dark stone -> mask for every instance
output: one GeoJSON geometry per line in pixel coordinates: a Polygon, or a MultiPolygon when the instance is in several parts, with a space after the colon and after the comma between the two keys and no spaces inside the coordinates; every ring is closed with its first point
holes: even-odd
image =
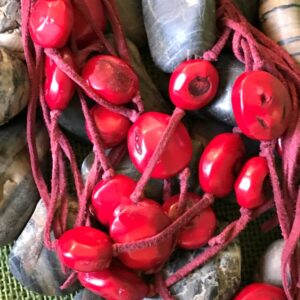
{"type": "Polygon", "coordinates": [[[28,102],[29,96],[29,82],[26,67],[24,63],[14,55],[3,48],[0,48],[0,113],[0,125],[1,125],[7,122],[19,113],[24,109],[28,102]]]}
{"type": "Polygon", "coordinates": [[[248,20],[248,21],[254,25],[256,25],[258,20],[258,13],[259,1],[257,0],[250,0],[252,1],[246,0],[233,0],[233,1],[245,16],[248,20]]]}
{"type": "Polygon", "coordinates": [[[20,0],[0,0],[0,47],[3,47],[13,51],[19,52],[23,52],[22,42],[21,35],[21,15],[20,13],[21,9],[20,4],[20,0]]]}
{"type": "MultiPolygon", "coordinates": [[[[167,112],[171,110],[153,83],[144,66],[143,65],[140,54],[138,50],[134,44],[128,40],[128,44],[131,54],[133,67],[138,75],[140,82],[140,90],[143,101],[145,107],[145,111],[156,111],[167,112]]],[[[86,134],[84,117],[81,108],[80,102],[76,94],[68,106],[63,112],[59,120],[59,124],[66,130],[75,136],[82,141],[89,142],[89,140],[86,134]]],[[[88,103],[93,104],[93,100],[88,103]]]]}
{"type": "Polygon", "coordinates": [[[203,54],[203,52],[211,48],[216,40],[216,30],[215,1],[211,0],[175,0],[171,1],[151,0],[143,0],[143,8],[144,20],[150,48],[153,59],[156,65],[169,74],[183,61],[194,56],[198,56],[203,54]]]}
{"type": "MultiPolygon", "coordinates": [[[[230,300],[239,288],[241,280],[241,250],[238,241],[235,241],[205,264],[197,269],[175,284],[170,289],[172,295],[178,300],[230,300]]],[[[177,250],[173,255],[165,267],[164,272],[166,278],[171,275],[187,263],[193,260],[197,255],[203,251],[203,247],[198,250],[193,251],[177,250]]],[[[150,299],[155,300],[161,299],[157,297],[150,299]]]]}
{"type": "MultiPolygon", "coordinates": [[[[34,209],[39,197],[32,175],[27,147],[26,134],[26,123],[22,120],[17,119],[13,123],[5,125],[0,128],[0,158],[0,187],[1,191],[0,198],[0,246],[3,246],[14,241],[19,234],[30,217],[34,209]]],[[[49,148],[48,138],[45,129],[38,125],[36,135],[37,147],[40,161],[44,163],[49,148]]]]}
{"type": "Polygon", "coordinates": [[[93,293],[86,289],[84,289],[82,290],[75,296],[73,300],[103,300],[105,299],[93,293]]]}
{"type": "Polygon", "coordinates": [[[118,10],[120,19],[127,38],[128,38],[138,46],[143,48],[147,43],[147,38],[143,20],[142,5],[140,0],[116,0],[115,2],[118,10]]]}
{"type": "Polygon", "coordinates": [[[55,253],[45,248],[43,241],[45,222],[47,215],[47,210],[42,200],[38,204],[31,218],[15,243],[9,257],[9,268],[14,277],[26,288],[37,293],[49,296],[57,296],[69,294],[78,288],[78,283],[73,284],[68,290],[61,290],[60,287],[68,277],[69,273],[65,274],[61,271],[60,263],[55,253]]]}

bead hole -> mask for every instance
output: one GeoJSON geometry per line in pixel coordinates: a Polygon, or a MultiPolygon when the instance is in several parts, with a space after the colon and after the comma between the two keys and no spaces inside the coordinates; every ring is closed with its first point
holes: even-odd
{"type": "Polygon", "coordinates": [[[206,93],[210,90],[211,84],[208,78],[209,77],[205,77],[197,76],[192,80],[191,80],[188,86],[189,93],[193,96],[196,97],[200,96],[206,93]]]}

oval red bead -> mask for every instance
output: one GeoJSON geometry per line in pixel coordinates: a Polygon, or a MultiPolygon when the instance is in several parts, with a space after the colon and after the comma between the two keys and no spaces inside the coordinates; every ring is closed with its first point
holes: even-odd
{"type": "Polygon", "coordinates": [[[62,263],[72,269],[81,272],[94,272],[108,267],[112,259],[112,244],[108,235],[101,231],[91,227],[80,226],[66,231],[58,240],[57,253],[62,263]]]}
{"type": "MultiPolygon", "coordinates": [[[[129,130],[131,126],[129,119],[122,115],[111,111],[99,105],[95,105],[90,111],[91,116],[94,120],[99,134],[106,148],[111,148],[119,144],[126,139],[129,130]]],[[[87,127],[86,128],[88,137],[91,141],[91,135],[87,127]]]]}
{"type": "Polygon", "coordinates": [[[91,200],[97,218],[103,225],[108,226],[112,220],[115,209],[121,204],[132,204],[132,201],[130,200],[130,196],[133,192],[136,186],[136,182],[132,179],[122,174],[118,174],[109,180],[101,180],[94,188],[91,200]]]}
{"type": "MultiPolygon", "coordinates": [[[[110,236],[115,242],[122,243],[137,241],[157,234],[170,225],[171,221],[167,215],[163,211],[162,207],[154,201],[149,199],[142,199],[137,204],[125,205],[120,208],[110,226],[110,236]]],[[[173,238],[171,237],[157,244],[157,245],[140,250],[135,250],[124,253],[120,253],[118,257],[124,265],[133,269],[148,271],[153,270],[165,262],[169,257],[172,251],[173,242],[173,238]]]]}
{"type": "MultiPolygon", "coordinates": [[[[143,172],[157,145],[170,120],[170,116],[166,114],[155,112],[147,112],[140,116],[139,118],[131,127],[128,134],[128,149],[131,160],[137,169],[141,172],[143,172]]],[[[163,179],[168,178],[176,174],[186,167],[191,160],[192,156],[192,144],[191,139],[186,129],[182,123],[179,124],[154,169],[150,177],[163,179]]]]}
{"type": "Polygon", "coordinates": [[[267,200],[264,194],[264,183],[266,179],[269,174],[269,171],[266,159],[262,157],[253,157],[245,163],[235,183],[235,192],[237,201],[240,206],[251,209],[258,207],[264,203],[267,200]]]}
{"type": "Polygon", "coordinates": [[[291,99],[287,90],[279,80],[269,73],[262,71],[253,71],[244,73],[237,78],[232,89],[232,107],[236,121],[239,127],[244,134],[251,138],[261,140],[271,140],[280,137],[286,129],[289,123],[291,112],[291,99]]]}
{"type": "Polygon", "coordinates": [[[74,7],[74,22],[73,31],[75,39],[79,48],[83,48],[89,45],[93,41],[97,40],[97,35],[92,28],[91,24],[92,20],[96,25],[102,32],[105,30],[106,22],[106,18],[104,13],[104,9],[101,1],[97,0],[88,0],[90,1],[85,1],[90,15],[90,19],[88,22],[77,6],[74,7]]]}
{"type": "Polygon", "coordinates": [[[29,23],[29,29],[32,40],[37,44],[45,48],[59,48],[64,47],[69,37],[71,30],[73,26],[73,9],[71,4],[69,0],[37,0],[33,6],[31,12],[29,23]]]}
{"type": "Polygon", "coordinates": [[[148,292],[149,288],[141,278],[136,274],[132,271],[126,268],[120,264],[112,263],[111,267],[107,269],[101,271],[88,273],[78,273],[78,278],[81,284],[86,288],[96,294],[108,300],[141,300],[145,298],[148,292]]]}
{"type": "Polygon", "coordinates": [[[244,158],[246,151],[242,140],[239,134],[233,133],[224,133],[216,136],[205,148],[200,159],[199,166],[199,180],[200,186],[206,193],[210,193],[220,198],[227,196],[233,189],[236,177],[241,168],[241,162],[244,158]]]}
{"type": "Polygon", "coordinates": [[[90,59],[86,64],[82,72],[82,76],[90,87],[101,97],[102,97],[109,102],[116,105],[121,105],[130,102],[133,97],[137,94],[139,85],[137,76],[129,65],[118,57],[106,55],[99,55],[90,59]]]}
{"type": "Polygon", "coordinates": [[[181,63],[174,71],[171,76],[169,86],[169,92],[170,98],[174,105],[183,109],[192,110],[200,109],[212,101],[217,91],[219,83],[219,76],[217,71],[213,65],[209,62],[201,59],[194,59],[196,60],[191,60],[181,63]]]}
{"type": "MultiPolygon", "coordinates": [[[[213,235],[217,224],[217,220],[214,212],[211,207],[209,207],[202,210],[199,215],[194,218],[178,233],[177,238],[177,244],[180,248],[187,249],[197,249],[205,245],[213,235]]],[[[163,205],[163,209],[168,216],[172,219],[176,219],[178,211],[178,207],[179,195],[175,195],[165,201],[163,205]]],[[[190,208],[202,199],[201,197],[197,195],[192,193],[187,193],[187,209],[190,208]]]]}
{"type": "MultiPolygon", "coordinates": [[[[73,81],[62,71],[58,68],[54,61],[47,57],[46,56],[45,63],[45,85],[44,83],[45,100],[48,106],[52,110],[64,110],[68,105],[74,93],[75,89],[75,85],[73,81]]],[[[69,49],[65,48],[61,51],[61,55],[64,61],[73,68],[75,68],[75,62],[69,49]]]]}
{"type": "Polygon", "coordinates": [[[283,289],[282,289],[278,287],[267,284],[261,283],[254,283],[245,287],[234,299],[235,300],[283,300],[287,300],[287,298],[284,293],[283,289]]]}

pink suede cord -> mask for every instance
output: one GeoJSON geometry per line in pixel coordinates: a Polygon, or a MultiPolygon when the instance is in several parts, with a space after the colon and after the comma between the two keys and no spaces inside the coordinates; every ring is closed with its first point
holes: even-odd
{"type": "Polygon", "coordinates": [[[164,282],[163,275],[161,273],[157,273],[156,275],[155,273],[155,282],[156,290],[159,295],[162,299],[163,300],[175,300],[175,298],[171,296],[170,292],[169,291],[164,282]]]}

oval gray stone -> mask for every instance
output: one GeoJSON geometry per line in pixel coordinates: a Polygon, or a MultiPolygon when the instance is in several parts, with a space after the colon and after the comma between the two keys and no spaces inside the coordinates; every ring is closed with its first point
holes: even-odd
{"type": "Polygon", "coordinates": [[[78,283],[73,284],[68,290],[62,290],[59,288],[68,277],[69,273],[65,274],[61,271],[60,263],[55,253],[47,249],[44,246],[43,238],[45,225],[45,221],[47,217],[47,210],[42,199],[38,204],[31,218],[15,243],[10,254],[8,263],[10,271],[17,280],[26,288],[37,293],[49,296],[59,296],[69,294],[78,288],[78,283]]]}
{"type": "Polygon", "coordinates": [[[11,53],[4,49],[5,48],[0,48],[0,113],[0,125],[1,125],[7,122],[15,116],[21,111],[25,108],[28,102],[29,94],[29,83],[27,71],[25,66],[23,62],[11,53]]]}
{"type": "MultiPolygon", "coordinates": [[[[30,217],[39,198],[38,192],[32,176],[30,163],[27,146],[26,133],[26,124],[24,120],[14,120],[14,122],[0,127],[0,157],[0,187],[1,191],[0,198],[0,246],[6,245],[14,241],[19,234],[30,217]]],[[[45,162],[49,147],[48,138],[45,129],[38,125],[36,133],[36,137],[38,153],[41,163],[45,162]]]]}
{"type": "Polygon", "coordinates": [[[75,296],[73,300],[103,300],[105,299],[97,295],[86,289],[84,289],[82,290],[75,296]]]}
{"type": "Polygon", "coordinates": [[[165,72],[170,73],[182,62],[189,58],[201,55],[207,50],[212,47],[216,39],[216,20],[215,11],[216,9],[214,0],[175,0],[171,1],[151,0],[143,0],[143,9],[144,19],[150,50],[155,64],[165,72]]]}

